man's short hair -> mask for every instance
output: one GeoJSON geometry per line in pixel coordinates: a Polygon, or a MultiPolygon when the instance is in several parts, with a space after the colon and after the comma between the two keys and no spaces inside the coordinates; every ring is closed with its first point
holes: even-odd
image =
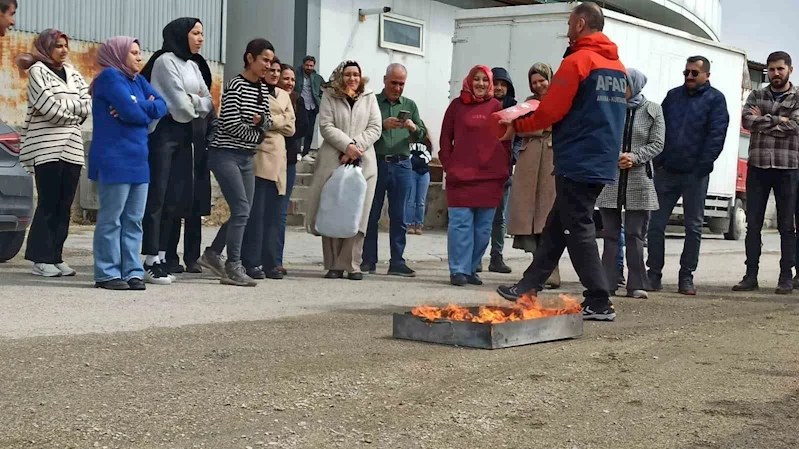
{"type": "Polygon", "coordinates": [[[17,0],[0,0],[0,13],[6,13],[12,4],[15,8],[18,8],[17,0]]]}
{"type": "Polygon", "coordinates": [[[604,15],[601,8],[595,2],[585,2],[575,7],[573,11],[575,15],[583,18],[590,29],[597,31],[603,31],[604,27],[604,15]]]}
{"type": "Polygon", "coordinates": [[[405,66],[399,63],[392,63],[387,66],[385,76],[390,76],[394,70],[398,70],[398,69],[407,74],[407,70],[405,66]]]}
{"type": "Polygon", "coordinates": [[[792,66],[792,60],[790,56],[787,52],[782,51],[778,51],[770,54],[767,59],[767,65],[773,63],[773,62],[784,61],[785,64],[790,67],[792,66]]]}
{"type": "Polygon", "coordinates": [[[706,57],[702,56],[694,56],[687,58],[687,63],[695,63],[702,62],[702,69],[706,72],[710,72],[711,63],[710,62],[706,57]]]}
{"type": "Polygon", "coordinates": [[[311,61],[315,63],[313,64],[316,64],[316,60],[314,56],[308,55],[303,58],[303,66],[306,62],[311,61]]]}

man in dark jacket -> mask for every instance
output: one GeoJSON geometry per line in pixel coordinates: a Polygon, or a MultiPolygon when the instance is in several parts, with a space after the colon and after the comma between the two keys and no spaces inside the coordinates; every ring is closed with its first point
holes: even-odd
{"type": "Polygon", "coordinates": [[[615,183],[626,110],[626,69],[619,60],[617,46],[603,33],[604,19],[602,11],[595,3],[585,2],[574,8],[569,19],[570,48],[537,111],[514,122],[505,137],[509,139],[513,131],[524,133],[553,127],[553,147],[556,183],[556,199],[543,231],[541,244],[536,250],[533,262],[525,272],[523,279],[513,286],[500,286],[497,291],[504,298],[514,300],[523,294],[535,294],[543,289],[545,283],[556,267],[564,251],[567,247],[574,267],[586,290],[582,305],[583,319],[610,321],[615,320],[616,312],[609,298],[609,286],[601,265],[597,244],[593,213],[597,198],[605,185],[615,183]]]}
{"type": "Polygon", "coordinates": [[[297,68],[296,84],[294,90],[299,95],[303,98],[307,114],[308,122],[308,126],[303,145],[302,155],[306,161],[312,162],[314,159],[310,153],[316,127],[316,121],[322,96],[321,86],[325,82],[323,77],[315,71],[316,61],[315,57],[309,55],[304,57],[302,66],[297,68]]]}
{"type": "Polygon", "coordinates": [[[684,85],[670,90],[662,104],[666,126],[666,138],[663,152],[654,159],[654,178],[660,209],[652,214],[648,232],[648,274],[652,289],[657,291],[662,289],[662,271],[664,264],[665,240],[665,229],[672,211],[681,196],[683,200],[685,239],[679,274],[678,291],[686,295],[696,295],[696,290],[693,283],[693,272],[697,269],[700,247],[705,203],[710,175],[715,161],[722,152],[729,122],[729,116],[724,94],[710,85],[710,60],[701,56],[687,58],[684,85]]]}
{"type": "MultiPolygon", "coordinates": [[[[506,213],[512,180],[512,176],[505,184],[502,201],[496,211],[492,227],[489,271],[508,274],[512,272],[511,268],[505,264],[503,257],[505,235],[507,230],[506,221],[506,213]]],[[[514,85],[507,70],[503,68],[497,67],[492,69],[494,85],[494,97],[502,103],[503,110],[517,104],[514,85]]],[[[513,156],[511,165],[515,164],[518,154],[521,141],[517,138],[503,143],[513,156]]]]}

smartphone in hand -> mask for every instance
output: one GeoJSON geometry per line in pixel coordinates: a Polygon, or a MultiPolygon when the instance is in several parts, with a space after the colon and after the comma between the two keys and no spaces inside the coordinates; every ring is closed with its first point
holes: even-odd
{"type": "Polygon", "coordinates": [[[411,115],[410,111],[402,110],[398,114],[397,118],[403,125],[405,121],[409,119],[411,115]]]}

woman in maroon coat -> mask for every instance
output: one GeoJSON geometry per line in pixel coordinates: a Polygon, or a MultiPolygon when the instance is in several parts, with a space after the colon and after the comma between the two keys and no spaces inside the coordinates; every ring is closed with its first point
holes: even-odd
{"type": "Polygon", "coordinates": [[[500,102],[494,99],[492,73],[488,67],[479,65],[471,69],[464,81],[460,96],[452,101],[445,114],[442,126],[439,156],[446,174],[446,189],[449,222],[448,229],[448,253],[452,284],[458,286],[467,284],[482,285],[476,271],[489,243],[494,213],[502,199],[504,184],[509,176],[511,159],[510,153],[490,130],[488,121],[491,114],[502,109],[500,102]]]}

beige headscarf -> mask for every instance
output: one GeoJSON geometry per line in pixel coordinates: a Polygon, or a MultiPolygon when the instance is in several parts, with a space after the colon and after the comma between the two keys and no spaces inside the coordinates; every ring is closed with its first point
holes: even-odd
{"type": "MultiPolygon", "coordinates": [[[[539,62],[532,65],[528,72],[527,78],[529,86],[531,92],[533,92],[533,88],[530,79],[533,74],[538,74],[545,78],[548,81],[552,81],[553,72],[551,66],[541,62],[539,62]]],[[[533,93],[527,100],[534,99],[540,100],[541,99],[537,94],[533,93]]]]}
{"type": "Polygon", "coordinates": [[[355,100],[364,92],[366,83],[368,82],[368,78],[363,76],[360,65],[356,61],[350,60],[345,60],[335,69],[331,75],[330,80],[321,87],[326,89],[334,96],[342,98],[348,97],[355,100]],[[359,72],[361,75],[361,80],[357,90],[353,92],[347,87],[344,78],[344,70],[348,67],[357,67],[359,72]]]}

